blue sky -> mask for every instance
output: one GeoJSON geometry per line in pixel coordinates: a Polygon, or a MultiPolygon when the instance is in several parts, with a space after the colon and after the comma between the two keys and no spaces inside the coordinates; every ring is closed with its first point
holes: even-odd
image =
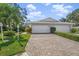
{"type": "Polygon", "coordinates": [[[65,17],[74,10],[78,8],[79,8],[79,4],[77,3],[71,3],[73,4],[69,3],[70,4],[66,3],[21,3],[19,4],[22,8],[26,8],[28,16],[27,14],[27,18],[32,21],[36,21],[42,19],[50,17],[55,19],[58,20],[63,17],[65,17]]]}

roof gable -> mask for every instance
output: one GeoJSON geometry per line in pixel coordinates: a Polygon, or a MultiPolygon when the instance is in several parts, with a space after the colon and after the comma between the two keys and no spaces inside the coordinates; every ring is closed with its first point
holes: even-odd
{"type": "Polygon", "coordinates": [[[50,18],[43,19],[38,22],[57,22],[57,20],[53,19],[49,17],[50,18]]]}

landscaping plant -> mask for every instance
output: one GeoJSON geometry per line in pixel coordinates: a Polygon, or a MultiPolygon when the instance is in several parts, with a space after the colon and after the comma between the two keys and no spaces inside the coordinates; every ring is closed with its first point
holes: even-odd
{"type": "Polygon", "coordinates": [[[10,41],[2,43],[0,39],[0,56],[8,56],[17,54],[25,51],[25,47],[30,37],[30,34],[20,34],[20,40],[18,41],[15,35],[14,38],[11,39],[14,41],[10,41]]]}
{"type": "Polygon", "coordinates": [[[72,28],[71,31],[71,33],[75,33],[78,32],[78,29],[76,28],[72,28]]]}

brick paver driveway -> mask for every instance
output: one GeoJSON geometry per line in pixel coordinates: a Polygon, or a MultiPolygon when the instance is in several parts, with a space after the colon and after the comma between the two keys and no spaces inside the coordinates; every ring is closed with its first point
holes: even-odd
{"type": "Polygon", "coordinates": [[[79,42],[73,41],[59,36],[54,34],[32,34],[32,38],[29,40],[28,45],[26,48],[26,51],[28,55],[37,56],[41,56],[39,55],[43,56],[45,55],[52,56],[61,56],[59,55],[63,56],[74,55],[79,55],[79,42]]]}

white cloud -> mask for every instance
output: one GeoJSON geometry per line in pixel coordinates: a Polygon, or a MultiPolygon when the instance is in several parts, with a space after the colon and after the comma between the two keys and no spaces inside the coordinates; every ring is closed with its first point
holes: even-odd
{"type": "Polygon", "coordinates": [[[69,9],[74,8],[70,5],[64,7],[67,8],[69,9]]]}
{"type": "Polygon", "coordinates": [[[56,14],[57,16],[61,17],[65,16],[62,14],[56,14]]]}
{"type": "Polygon", "coordinates": [[[46,16],[44,15],[43,15],[41,11],[32,11],[34,12],[30,12],[27,16],[29,18],[36,18],[36,17],[40,18],[41,16],[41,18],[46,16]]]}
{"type": "Polygon", "coordinates": [[[36,7],[32,4],[28,4],[27,7],[30,11],[35,10],[36,10],[36,7]]]}
{"type": "Polygon", "coordinates": [[[53,8],[52,7],[52,12],[55,12],[57,14],[55,15],[62,16],[71,12],[71,10],[69,9],[74,8],[72,6],[68,5],[61,4],[57,4],[52,6],[53,8]]]}
{"type": "Polygon", "coordinates": [[[28,3],[27,8],[29,11],[28,16],[27,14],[27,18],[32,19],[38,18],[42,18],[46,16],[42,13],[42,12],[37,10],[35,6],[33,4],[29,4],[28,3]]]}
{"type": "Polygon", "coordinates": [[[38,16],[37,15],[39,16],[41,13],[40,11],[33,11],[35,12],[30,12],[30,15],[34,16],[38,16]]]}
{"type": "Polygon", "coordinates": [[[45,3],[45,6],[51,5],[51,3],[45,3]]]}
{"type": "Polygon", "coordinates": [[[68,5],[67,7],[66,5],[66,9],[64,5],[53,5],[53,9],[58,12],[63,13],[68,13],[71,12],[67,9],[68,5]]]}
{"type": "Polygon", "coordinates": [[[60,9],[64,6],[63,5],[57,4],[52,6],[54,7],[52,8],[56,9],[60,9]]]}

